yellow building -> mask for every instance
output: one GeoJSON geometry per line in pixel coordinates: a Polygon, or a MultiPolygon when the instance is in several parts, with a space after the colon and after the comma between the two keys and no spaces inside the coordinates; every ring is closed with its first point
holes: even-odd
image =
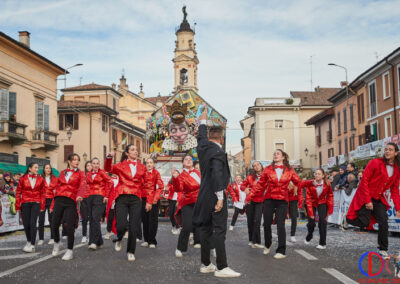
{"type": "MultiPolygon", "coordinates": [[[[0,31],[0,163],[6,163],[25,165],[31,162],[36,162],[40,165],[51,163],[52,167],[57,167],[58,160],[57,117],[57,77],[66,73],[66,70],[34,51],[30,47],[30,32],[23,31],[19,33],[19,42],[0,31]]],[[[4,164],[1,168],[7,170],[4,164]]]]}

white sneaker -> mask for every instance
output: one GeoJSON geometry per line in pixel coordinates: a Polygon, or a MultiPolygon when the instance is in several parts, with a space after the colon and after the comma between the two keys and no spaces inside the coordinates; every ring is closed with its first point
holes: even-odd
{"type": "Polygon", "coordinates": [[[133,253],[127,253],[128,261],[132,261],[131,262],[135,261],[135,257],[133,253]]]}
{"type": "Polygon", "coordinates": [[[127,239],[128,239],[128,234],[129,236],[128,230],[126,233],[125,231],[124,238],[127,239]]]}
{"type": "Polygon", "coordinates": [[[87,237],[86,236],[82,236],[84,237],[82,238],[81,243],[87,243],[87,237]]]}
{"type": "Polygon", "coordinates": [[[192,239],[189,240],[189,245],[194,245],[194,240],[192,239]]]}
{"type": "Polygon", "coordinates": [[[325,247],[327,246],[319,245],[315,248],[323,250],[327,248],[325,247]]]}
{"type": "Polygon", "coordinates": [[[120,250],[121,252],[122,246],[122,245],[121,241],[117,241],[115,244],[115,251],[119,252],[120,250]]]}
{"type": "Polygon", "coordinates": [[[154,249],[156,248],[156,245],[155,244],[151,244],[150,243],[149,248],[154,249]]]}
{"type": "Polygon", "coordinates": [[[69,261],[67,260],[72,260],[73,258],[73,250],[68,249],[62,258],[62,260],[69,261]]]}
{"type": "Polygon", "coordinates": [[[216,271],[216,266],[212,263],[211,263],[207,266],[206,266],[203,264],[201,264],[200,271],[202,273],[211,273],[216,271]]]}
{"type": "Polygon", "coordinates": [[[379,253],[384,259],[388,259],[389,257],[388,253],[386,252],[388,251],[380,250],[379,249],[379,253]]]}
{"type": "Polygon", "coordinates": [[[62,239],[65,240],[67,239],[67,236],[62,236],[62,239]]]}
{"type": "Polygon", "coordinates": [[[211,251],[212,256],[215,258],[217,257],[216,252],[215,248],[214,250],[213,248],[211,251]]]}
{"type": "Polygon", "coordinates": [[[141,245],[141,247],[149,247],[149,246],[148,242],[143,242],[141,245]]]}
{"type": "Polygon", "coordinates": [[[264,246],[260,244],[254,244],[250,247],[255,248],[264,248],[264,246]]]}
{"type": "Polygon", "coordinates": [[[140,243],[141,241],[143,241],[138,238],[136,238],[136,242],[139,243],[140,243]]]}
{"type": "Polygon", "coordinates": [[[265,247],[263,253],[264,255],[268,255],[270,252],[272,245],[271,243],[271,246],[268,248],[265,247]]]}
{"type": "Polygon", "coordinates": [[[249,242],[248,245],[249,246],[253,246],[253,242],[249,242]]]}
{"type": "Polygon", "coordinates": [[[233,231],[234,227],[232,225],[229,227],[229,231],[233,231]]]}
{"type": "Polygon", "coordinates": [[[199,249],[201,248],[201,244],[196,244],[195,243],[194,248],[199,249]]]}
{"type": "Polygon", "coordinates": [[[22,250],[25,252],[27,252],[27,249],[28,251],[31,244],[30,242],[27,242],[23,248],[22,250]]]}
{"type": "Polygon", "coordinates": [[[111,232],[107,232],[104,237],[105,238],[103,239],[110,240],[111,236],[111,232]]]}
{"type": "Polygon", "coordinates": [[[35,247],[31,244],[30,244],[26,247],[24,247],[24,252],[28,253],[32,253],[35,252],[35,247]]]}
{"type": "Polygon", "coordinates": [[[54,245],[55,241],[54,243],[54,239],[50,239],[48,243],[48,245],[54,245]]]}
{"type": "Polygon", "coordinates": [[[214,273],[214,276],[217,277],[225,278],[236,277],[240,277],[241,275],[242,274],[234,271],[228,267],[227,267],[221,270],[216,269],[214,273]]]}
{"type": "Polygon", "coordinates": [[[286,255],[280,253],[276,253],[274,256],[275,259],[282,259],[286,258],[286,255]]]}
{"type": "Polygon", "coordinates": [[[38,242],[38,246],[42,246],[44,243],[44,241],[43,240],[39,240],[38,242]]]}
{"type": "Polygon", "coordinates": [[[177,257],[183,257],[183,255],[181,251],[177,249],[176,248],[175,255],[177,257]]]}
{"type": "Polygon", "coordinates": [[[54,243],[52,254],[53,256],[57,256],[59,254],[60,248],[60,243],[58,242],[59,243],[54,243]]]}
{"type": "Polygon", "coordinates": [[[310,241],[304,240],[304,242],[306,245],[310,244],[311,240],[310,241]]]}
{"type": "Polygon", "coordinates": [[[95,250],[97,249],[97,245],[95,244],[91,244],[87,247],[90,249],[95,250]]]}
{"type": "Polygon", "coordinates": [[[292,243],[296,243],[297,240],[296,240],[295,236],[291,236],[290,240],[292,243]]]}

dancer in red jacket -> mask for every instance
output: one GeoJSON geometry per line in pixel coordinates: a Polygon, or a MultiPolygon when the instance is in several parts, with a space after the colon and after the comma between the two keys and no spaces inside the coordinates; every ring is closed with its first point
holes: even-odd
{"type": "MultiPolygon", "coordinates": [[[[83,199],[83,200],[79,202],[79,212],[81,217],[82,223],[82,238],[81,243],[87,243],[88,241],[87,234],[87,230],[90,217],[89,208],[89,189],[86,184],[85,196],[84,194],[83,199]]],[[[93,170],[92,161],[87,161],[84,166],[85,170],[84,172],[85,176],[85,177],[93,170]]]]}
{"type": "MultiPolygon", "coordinates": [[[[248,229],[249,241],[249,245],[253,248],[265,248],[261,244],[261,236],[260,229],[263,209],[264,193],[264,189],[255,194],[249,195],[247,196],[249,203],[246,208],[247,221],[248,229]]],[[[253,173],[247,176],[246,180],[241,184],[241,189],[248,194],[251,192],[257,183],[263,171],[263,165],[258,161],[254,161],[252,165],[253,173]]]]}
{"type": "MultiPolygon", "coordinates": [[[[185,155],[183,162],[183,171],[179,174],[177,170],[172,170],[174,190],[178,192],[182,192],[182,196],[178,203],[175,216],[177,217],[177,220],[182,219],[182,229],[179,236],[177,248],[175,252],[176,257],[183,257],[182,252],[186,252],[188,247],[189,237],[193,229],[192,221],[193,209],[196,202],[200,186],[201,178],[199,172],[193,168],[193,158],[189,155],[185,155]]],[[[194,248],[200,248],[200,236],[197,228],[195,228],[194,239],[194,248]]]]}
{"type": "Polygon", "coordinates": [[[39,167],[37,163],[30,163],[25,174],[21,177],[16,190],[16,210],[22,215],[23,225],[27,240],[27,243],[23,249],[23,251],[30,253],[35,251],[35,245],[37,229],[37,223],[40,212],[45,210],[45,183],[43,178],[38,175],[39,167]]]}
{"type": "Polygon", "coordinates": [[[278,238],[278,247],[274,256],[274,258],[279,259],[285,258],[286,246],[286,241],[285,220],[288,208],[289,194],[288,184],[291,180],[297,187],[301,187],[301,180],[290,165],[288,154],[278,148],[273,155],[273,163],[264,170],[258,182],[247,198],[260,193],[266,191],[264,199],[264,224],[265,246],[264,253],[265,255],[269,254],[272,244],[272,235],[271,226],[273,222],[273,218],[274,212],[277,226],[278,238]]]}
{"type": "Polygon", "coordinates": [[[106,213],[107,221],[107,232],[105,236],[105,239],[109,240],[111,237],[111,233],[112,231],[115,235],[116,234],[115,221],[115,198],[118,190],[117,189],[118,184],[119,180],[117,175],[113,174],[111,178],[113,182],[113,187],[110,192],[107,204],[107,209],[106,213]]]}
{"type": "Polygon", "coordinates": [[[376,222],[379,224],[378,237],[379,253],[386,258],[388,257],[388,218],[387,211],[390,207],[387,189],[390,189],[390,197],[395,205],[396,215],[400,219],[400,209],[399,180],[400,176],[399,171],[400,164],[399,149],[395,143],[388,143],[385,148],[383,158],[373,159],[368,163],[347,214],[347,222],[352,225],[360,227],[367,227],[376,222]]]}
{"type": "Polygon", "coordinates": [[[155,160],[149,157],[146,161],[146,168],[147,170],[144,177],[144,186],[142,196],[142,214],[143,232],[144,242],[140,245],[143,247],[155,248],[157,244],[156,237],[158,226],[159,205],[158,204],[161,194],[164,188],[164,184],[161,178],[160,174],[155,168],[155,160]],[[147,203],[153,204],[151,210],[147,212],[143,204],[147,203]]]}
{"type": "Polygon", "coordinates": [[[289,191],[289,205],[288,209],[289,215],[291,219],[291,237],[290,241],[293,243],[297,242],[296,241],[295,235],[296,231],[298,214],[298,209],[302,209],[303,205],[303,192],[301,186],[300,188],[296,186],[291,182],[290,182],[288,187],[289,191]]]}
{"type": "MultiPolygon", "coordinates": [[[[122,240],[128,225],[127,221],[129,216],[129,226],[127,252],[128,261],[135,261],[136,240],[137,232],[140,223],[141,215],[141,201],[142,189],[144,185],[144,175],[147,168],[137,159],[139,154],[136,146],[130,143],[125,149],[121,157],[121,162],[112,166],[112,160],[115,155],[114,151],[108,155],[106,159],[104,169],[108,172],[118,175],[119,179],[118,190],[116,194],[115,210],[117,233],[117,238],[115,241],[115,251],[121,251],[122,247],[122,240]]],[[[147,202],[145,206],[146,211],[150,211],[153,205],[147,202]]]]}
{"type": "Polygon", "coordinates": [[[90,224],[89,229],[89,249],[95,250],[103,245],[103,241],[101,231],[101,224],[100,224],[110,192],[113,187],[113,182],[106,172],[100,168],[100,162],[98,158],[92,158],[92,171],[87,173],[86,177],[88,196],[88,208],[90,224]]]}
{"type": "Polygon", "coordinates": [[[318,221],[318,225],[320,237],[319,244],[316,249],[326,249],[327,223],[327,217],[333,213],[333,192],[330,184],[325,177],[325,173],[323,169],[317,169],[314,174],[315,179],[303,182],[303,187],[306,188],[306,206],[308,217],[308,221],[307,225],[308,233],[305,240],[305,244],[309,244],[313,237],[313,233],[316,225],[315,222],[315,213],[318,212],[319,219],[318,221]]]}
{"type": "Polygon", "coordinates": [[[77,215],[77,206],[76,202],[82,201],[86,188],[86,179],[84,173],[78,169],[80,158],[78,154],[73,153],[68,156],[68,169],[61,171],[58,180],[58,184],[56,188],[55,197],[52,205],[53,211],[52,229],[55,241],[52,254],[55,256],[59,254],[60,248],[60,240],[59,227],[62,221],[66,223],[66,231],[68,239],[68,248],[61,260],[71,260],[73,257],[73,248],[75,236],[74,237],[75,229],[75,222],[77,215]]]}
{"type": "Polygon", "coordinates": [[[231,186],[236,195],[236,199],[233,203],[235,209],[229,229],[231,231],[233,231],[235,225],[239,214],[244,214],[245,208],[244,210],[244,205],[246,197],[246,195],[245,191],[241,189],[241,185],[243,181],[241,176],[239,174],[235,179],[235,183],[231,186]]]}
{"type": "MultiPolygon", "coordinates": [[[[39,216],[39,240],[38,245],[43,245],[44,241],[44,234],[45,216],[46,210],[48,213],[48,220],[51,229],[52,217],[52,213],[50,211],[50,207],[53,200],[55,191],[58,181],[57,177],[53,175],[52,168],[50,164],[45,164],[43,167],[42,177],[45,181],[45,211],[41,212],[39,216]]],[[[51,230],[51,235],[50,239],[48,243],[50,245],[54,245],[54,236],[51,230]]]]}
{"type": "Polygon", "coordinates": [[[182,192],[176,192],[173,185],[172,180],[172,176],[171,178],[167,185],[168,193],[169,206],[168,209],[169,217],[171,222],[172,228],[171,232],[175,235],[179,235],[180,231],[179,226],[176,222],[175,217],[176,207],[177,201],[181,196],[182,192]]]}

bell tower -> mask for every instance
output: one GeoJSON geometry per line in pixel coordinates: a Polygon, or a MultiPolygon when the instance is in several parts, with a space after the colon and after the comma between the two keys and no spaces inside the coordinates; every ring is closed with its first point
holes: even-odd
{"type": "Polygon", "coordinates": [[[183,20],[179,27],[177,28],[176,33],[177,38],[175,42],[176,46],[175,47],[173,63],[174,63],[174,90],[177,91],[183,89],[192,89],[198,92],[197,81],[197,65],[200,63],[197,57],[196,46],[194,39],[195,31],[191,28],[187,18],[186,6],[182,7],[183,15],[183,20]]]}

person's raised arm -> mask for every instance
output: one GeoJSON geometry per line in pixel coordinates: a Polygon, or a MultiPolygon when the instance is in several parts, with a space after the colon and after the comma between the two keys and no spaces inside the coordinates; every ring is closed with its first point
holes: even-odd
{"type": "Polygon", "coordinates": [[[115,152],[110,152],[106,157],[104,164],[104,170],[107,172],[111,173],[116,174],[114,171],[114,166],[112,165],[112,161],[115,155],[115,152]]]}

